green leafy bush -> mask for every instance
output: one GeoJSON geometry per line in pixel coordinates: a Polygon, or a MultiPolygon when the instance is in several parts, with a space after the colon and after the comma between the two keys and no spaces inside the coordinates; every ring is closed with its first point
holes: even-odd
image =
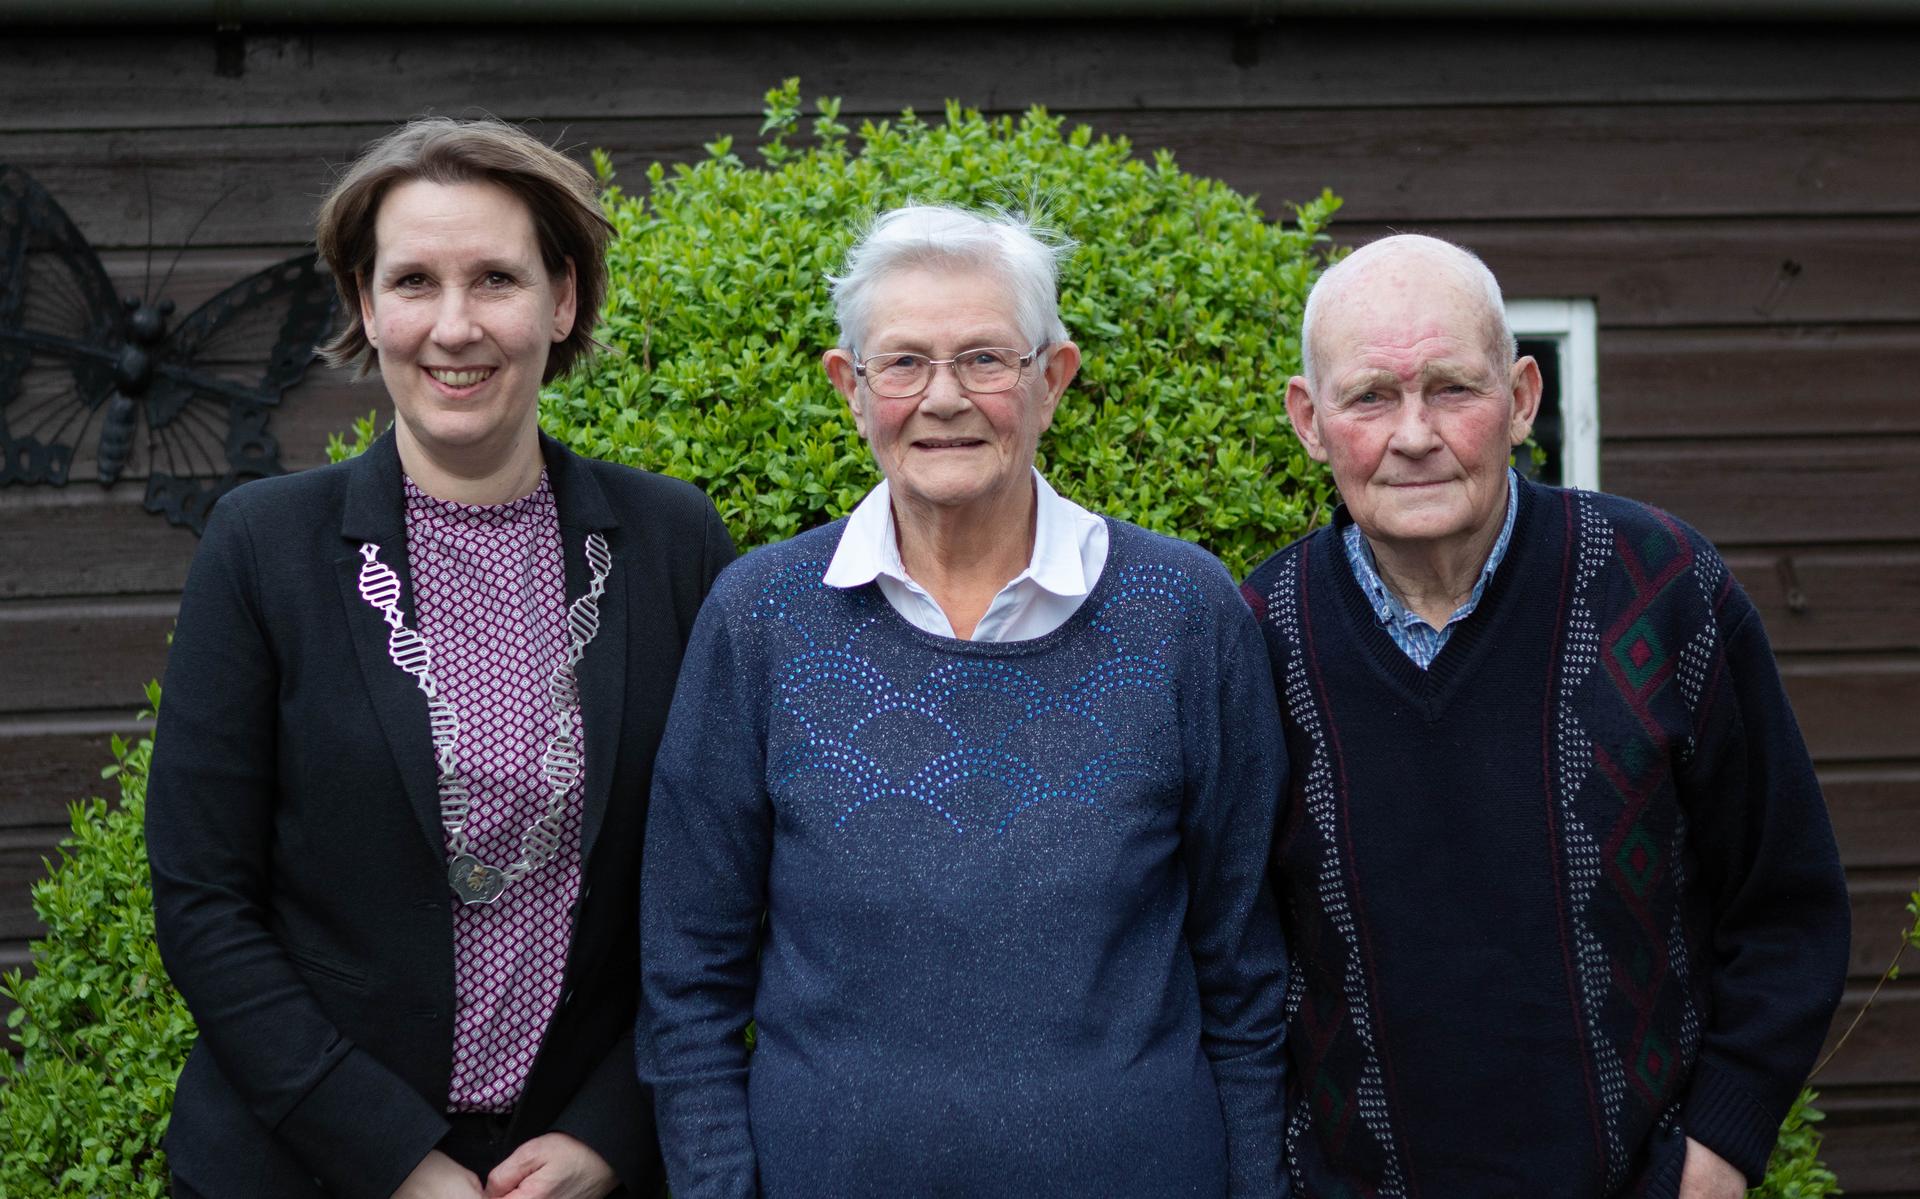
{"type": "Polygon", "coordinates": [[[1289,432],[1282,407],[1286,379],[1298,369],[1298,324],[1307,289],[1330,255],[1322,230],[1339,203],[1327,192],[1294,210],[1294,225],[1269,223],[1252,201],[1220,183],[1184,174],[1165,152],[1142,162],[1124,140],[1096,136],[1037,109],[1020,118],[990,118],[950,103],[941,124],[914,116],[863,125],[851,143],[836,100],[820,100],[808,149],[789,144],[800,123],[798,80],[768,93],[760,167],[748,165],[723,138],[697,166],[651,167],[643,197],[609,188],[605,206],[618,231],[611,253],[613,284],[599,336],[611,348],[543,396],[543,426],[582,453],[675,474],[707,489],[742,546],[782,539],[847,512],[879,477],[818,357],[837,337],[826,282],[869,217],[908,200],[1026,208],[1081,244],[1061,277],[1062,317],[1084,353],[1084,365],[1040,447],[1049,481],[1090,508],[1205,544],[1239,575],[1324,515],[1330,483],[1289,432]]]}
{"type": "Polygon", "coordinates": [[[1810,1089],[1803,1089],[1783,1122],[1779,1137],[1769,1159],[1762,1185],[1749,1191],[1750,1199],[1819,1199],[1841,1193],[1836,1177],[1819,1157],[1822,1136],[1816,1125],[1826,1117],[1812,1105],[1819,1096],[1810,1089]]]}
{"type": "MultiPolygon", "coordinates": [[[[33,943],[34,974],[11,971],[0,984],[0,993],[16,1005],[7,1020],[20,1057],[0,1056],[0,1196],[125,1197],[167,1195],[168,1178],[160,1148],[171,1107],[173,1084],[195,1034],[188,1012],[164,973],[154,939],[154,922],[142,824],[151,739],[129,745],[114,737],[115,764],[102,773],[118,781],[121,802],[114,808],[97,798],[72,806],[72,834],[61,846],[59,863],[32,890],[32,904],[46,927],[46,937],[33,943]]],[[[149,704],[157,706],[159,688],[149,684],[149,704]]]]}

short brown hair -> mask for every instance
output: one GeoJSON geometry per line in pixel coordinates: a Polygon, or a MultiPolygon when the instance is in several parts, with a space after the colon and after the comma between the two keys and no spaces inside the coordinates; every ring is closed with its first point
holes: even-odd
{"type": "Polygon", "coordinates": [[[337,182],[320,206],[316,224],[316,245],[336,283],[345,310],[346,326],[319,350],[329,365],[353,365],[356,379],[372,372],[375,356],[361,316],[361,290],[376,257],[376,217],[385,195],[395,184],[419,180],[445,185],[486,181],[503,187],[519,198],[529,210],[545,268],[558,279],[572,260],[577,310],[573,328],[549,353],[543,383],[564,373],[593,346],[592,332],[607,289],[606,249],[612,229],[599,204],[595,179],[584,167],[517,127],[492,118],[462,120],[446,117],[420,117],[371,144],[337,182]]]}

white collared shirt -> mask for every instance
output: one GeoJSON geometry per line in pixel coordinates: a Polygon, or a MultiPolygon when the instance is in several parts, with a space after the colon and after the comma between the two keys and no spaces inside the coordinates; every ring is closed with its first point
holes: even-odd
{"type": "MultiPolygon", "coordinates": [[[[1035,469],[1032,473],[1035,495],[1034,542],[1029,566],[1000,589],[973,631],[972,641],[1008,642],[1038,638],[1064,624],[1082,604],[1099,579],[1108,555],[1109,533],[1104,520],[1057,494],[1035,469]]],[[[900,556],[888,482],[883,481],[851,512],[834,556],[821,580],[830,587],[853,588],[875,581],[888,602],[906,621],[929,633],[955,639],[950,620],[931,595],[908,575],[900,556]]]]}

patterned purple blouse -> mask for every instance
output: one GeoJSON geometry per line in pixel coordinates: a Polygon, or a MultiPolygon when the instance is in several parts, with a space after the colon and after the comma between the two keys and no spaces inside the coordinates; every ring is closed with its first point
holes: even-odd
{"type": "MultiPolygon", "coordinates": [[[[545,811],[549,796],[539,764],[555,728],[546,682],[567,647],[563,553],[555,501],[544,471],[534,493],[503,505],[474,506],[435,499],[406,480],[407,543],[417,627],[432,646],[434,677],[462,720],[457,758],[472,793],[467,829],[472,852],[484,863],[503,868],[521,856],[521,833],[545,811]]],[[[492,905],[454,905],[455,1027],[448,1109],[459,1112],[508,1112],[524,1087],[545,1029],[561,997],[574,903],[580,890],[582,807],[577,783],[562,820],[560,848],[549,862],[512,885],[492,905]]],[[[572,733],[582,737],[581,718],[574,713],[572,733]]]]}

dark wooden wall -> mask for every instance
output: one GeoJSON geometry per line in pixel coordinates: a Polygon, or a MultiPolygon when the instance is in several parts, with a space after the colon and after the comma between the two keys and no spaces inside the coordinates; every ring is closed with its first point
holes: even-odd
{"type": "MultiPolygon", "coordinates": [[[[1827,789],[1856,897],[1855,976],[1843,1022],[1891,954],[1920,856],[1920,27],[1572,25],[1378,22],[1238,26],[1211,23],[557,28],[203,32],[0,35],[0,161],[27,168],[64,204],[128,290],[140,285],[149,235],[166,258],[215,201],[170,287],[183,307],[300,246],[332,171],[397,118],[427,110],[529,119],[567,147],[606,147],[631,181],[653,160],[690,160],[719,131],[751,141],[764,88],[799,73],[807,95],[841,95],[854,115],[937,110],[946,97],[1005,111],[1041,103],[1262,196],[1272,213],[1329,185],[1346,199],[1338,236],[1356,242],[1390,229],[1432,231],[1478,248],[1514,295],[1597,298],[1604,487],[1668,507],[1715,538],[1761,606],[1827,789]]],[[[137,484],[0,490],[0,962],[19,962],[34,925],[23,896],[72,799],[96,792],[107,733],[132,728],[141,683],[158,672],[193,538],[141,512],[137,484]]],[[[1831,1158],[1851,1194],[1920,1194],[1920,987],[1893,987],[1825,1077],[1831,1158]]],[[[291,467],[319,462],[326,435],[382,401],[378,389],[315,373],[273,422],[291,467]]]]}

